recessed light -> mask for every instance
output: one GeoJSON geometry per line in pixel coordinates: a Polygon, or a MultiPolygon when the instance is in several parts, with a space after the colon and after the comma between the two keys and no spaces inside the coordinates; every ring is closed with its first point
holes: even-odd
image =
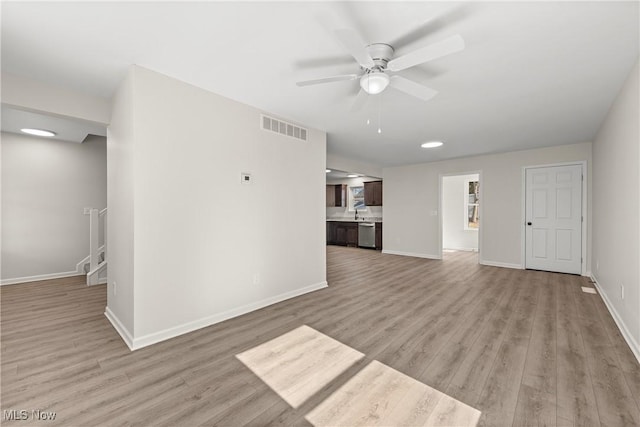
{"type": "Polygon", "coordinates": [[[32,135],[47,137],[52,137],[56,135],[56,133],[51,131],[39,129],[28,128],[25,128],[21,129],[21,132],[26,133],[32,135]]]}
{"type": "Polygon", "coordinates": [[[326,173],[330,173],[331,171],[331,169],[326,169],[326,173]]]}
{"type": "Polygon", "coordinates": [[[357,174],[348,174],[347,177],[350,178],[356,178],[360,176],[357,174]]]}
{"type": "Polygon", "coordinates": [[[443,142],[439,141],[429,141],[431,142],[426,142],[422,144],[421,145],[422,148],[434,148],[439,147],[443,145],[443,142]]]}

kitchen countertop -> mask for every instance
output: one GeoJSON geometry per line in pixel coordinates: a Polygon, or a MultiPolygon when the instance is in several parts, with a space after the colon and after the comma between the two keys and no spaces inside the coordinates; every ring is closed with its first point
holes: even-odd
{"type": "Polygon", "coordinates": [[[326,221],[329,222],[358,222],[356,223],[368,222],[381,223],[384,222],[380,219],[372,219],[360,218],[356,220],[352,218],[327,218],[326,221]]]}

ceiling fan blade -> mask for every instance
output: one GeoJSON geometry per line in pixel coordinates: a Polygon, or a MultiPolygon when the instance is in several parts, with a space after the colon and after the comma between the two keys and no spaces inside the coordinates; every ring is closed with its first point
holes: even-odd
{"type": "Polygon", "coordinates": [[[437,15],[432,17],[406,33],[392,40],[389,44],[397,50],[402,48],[421,39],[426,36],[433,35],[442,30],[449,27],[454,23],[462,21],[469,17],[473,10],[474,6],[468,2],[463,4],[452,5],[448,10],[441,12],[437,15]]]}
{"type": "Polygon", "coordinates": [[[354,112],[361,110],[365,104],[366,104],[369,99],[369,94],[364,91],[365,90],[360,89],[351,108],[351,111],[354,112]]]}
{"type": "Polygon", "coordinates": [[[396,89],[418,98],[424,101],[427,101],[434,97],[438,92],[432,89],[400,76],[396,75],[390,77],[390,86],[396,89]]]}
{"type": "Polygon", "coordinates": [[[356,79],[361,76],[355,74],[351,74],[347,75],[341,75],[324,78],[302,81],[297,82],[296,85],[300,87],[318,84],[334,82],[339,81],[347,81],[356,79]]]}
{"type": "Polygon", "coordinates": [[[372,68],[375,64],[373,60],[367,51],[365,42],[360,38],[356,32],[350,29],[339,29],[334,31],[337,38],[345,48],[356,60],[363,68],[372,68]]]}
{"type": "Polygon", "coordinates": [[[460,35],[456,35],[435,43],[422,48],[421,48],[392,60],[387,64],[387,68],[392,71],[400,71],[414,66],[423,63],[451,54],[458,52],[464,49],[465,45],[464,41],[460,35]]]}

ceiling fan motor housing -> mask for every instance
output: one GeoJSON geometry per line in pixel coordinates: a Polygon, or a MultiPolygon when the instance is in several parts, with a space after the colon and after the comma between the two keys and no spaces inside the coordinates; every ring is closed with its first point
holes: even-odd
{"type": "Polygon", "coordinates": [[[366,47],[367,51],[373,60],[377,68],[382,70],[386,69],[388,62],[392,59],[394,52],[393,47],[387,44],[381,43],[374,43],[366,47]]]}

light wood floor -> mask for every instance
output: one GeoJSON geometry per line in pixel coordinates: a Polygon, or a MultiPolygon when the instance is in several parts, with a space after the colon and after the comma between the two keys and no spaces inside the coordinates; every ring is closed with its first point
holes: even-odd
{"type": "Polygon", "coordinates": [[[305,417],[375,360],[481,411],[479,425],[559,425],[606,426],[640,425],[640,368],[621,336],[599,296],[581,292],[580,286],[591,286],[589,280],[578,276],[478,266],[472,253],[451,253],[442,261],[385,255],[375,251],[328,246],[328,288],[130,353],[103,314],[107,298],[104,286],[85,287],[83,277],[1,287],[1,410],[39,409],[58,413],[54,424],[86,426],[91,425],[310,425],[305,417]],[[302,326],[306,325],[366,355],[295,409],[259,379],[235,356],[302,326]]]}

